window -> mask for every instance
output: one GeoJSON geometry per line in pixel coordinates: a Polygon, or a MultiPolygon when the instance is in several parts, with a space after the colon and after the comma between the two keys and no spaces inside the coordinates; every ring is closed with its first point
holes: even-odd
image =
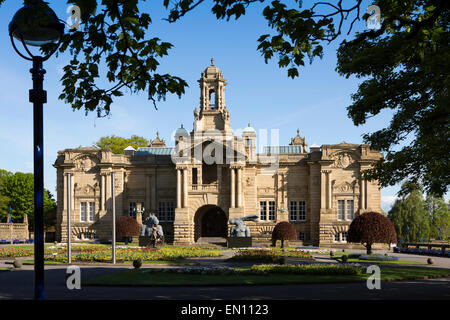
{"type": "Polygon", "coordinates": [[[134,217],[132,218],[136,218],[137,205],[136,202],[130,202],[129,205],[129,216],[134,217]]]}
{"type": "Polygon", "coordinates": [[[305,234],[302,232],[298,232],[298,240],[303,241],[305,240],[305,234]]]}
{"type": "Polygon", "coordinates": [[[352,200],[347,200],[346,203],[346,219],[349,220],[353,220],[354,208],[354,201],[352,200]]]}
{"type": "Polygon", "coordinates": [[[80,202],[80,221],[82,222],[86,222],[91,221],[89,222],[95,221],[95,202],[80,202]]]}
{"type": "Polygon", "coordinates": [[[139,212],[143,214],[145,209],[144,204],[145,206],[144,202],[129,202],[129,210],[128,214],[135,219],[136,219],[136,214],[139,212]]]}
{"type": "Polygon", "coordinates": [[[252,140],[250,139],[246,139],[247,144],[246,142],[247,147],[251,147],[252,145],[252,140]]]}
{"type": "Polygon", "coordinates": [[[336,233],[334,236],[334,241],[336,242],[340,242],[340,233],[336,233]]]}
{"type": "Polygon", "coordinates": [[[81,202],[80,213],[80,221],[83,222],[87,222],[87,205],[86,207],[87,203],[85,202],[81,202]]]}
{"type": "Polygon", "coordinates": [[[337,242],[347,242],[348,232],[339,232],[341,233],[336,233],[334,236],[334,241],[337,242]]]}
{"type": "Polygon", "coordinates": [[[260,220],[267,220],[267,209],[266,202],[260,202],[260,220]]]}
{"type": "Polygon", "coordinates": [[[160,221],[174,221],[174,203],[172,202],[159,202],[158,205],[158,214],[157,216],[160,221]]]}
{"type": "Polygon", "coordinates": [[[338,220],[344,220],[345,218],[345,200],[338,200],[338,220]]]}
{"type": "Polygon", "coordinates": [[[306,221],[306,202],[304,201],[290,201],[289,204],[289,213],[290,221],[306,221]]]}
{"type": "Polygon", "coordinates": [[[192,183],[193,185],[197,185],[198,183],[198,170],[197,168],[193,168],[192,171],[192,183]]]}
{"type": "Polygon", "coordinates": [[[211,90],[210,93],[210,109],[213,110],[215,109],[215,94],[214,90],[211,90]]]}
{"type": "Polygon", "coordinates": [[[348,232],[342,232],[341,235],[341,241],[343,242],[347,242],[348,232]]]}
{"type": "Polygon", "coordinates": [[[95,219],[95,203],[93,202],[89,202],[89,219],[90,221],[94,221],[95,219]]]}
{"type": "Polygon", "coordinates": [[[338,213],[337,211],[338,216],[338,220],[353,220],[354,216],[354,201],[352,200],[338,200],[338,213]]]}
{"type": "Polygon", "coordinates": [[[268,220],[274,221],[275,219],[275,201],[269,201],[268,204],[269,204],[268,207],[269,207],[268,214],[268,220]]]}
{"type": "Polygon", "coordinates": [[[277,220],[276,219],[276,205],[275,201],[260,201],[260,220],[273,221],[277,220]]]}

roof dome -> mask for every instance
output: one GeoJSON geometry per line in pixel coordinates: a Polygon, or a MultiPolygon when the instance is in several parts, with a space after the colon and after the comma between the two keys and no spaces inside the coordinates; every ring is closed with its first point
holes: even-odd
{"type": "Polygon", "coordinates": [[[179,137],[184,136],[189,136],[189,134],[187,130],[183,127],[183,123],[181,126],[181,127],[176,130],[175,135],[175,137],[176,141],[179,137]]]}
{"type": "Polygon", "coordinates": [[[248,125],[243,131],[243,133],[254,133],[256,132],[254,128],[250,126],[250,123],[248,123],[248,125]]]}
{"type": "Polygon", "coordinates": [[[219,74],[221,73],[220,69],[216,66],[214,64],[214,59],[211,59],[211,65],[206,68],[204,72],[206,76],[210,75],[214,75],[219,74]]]}

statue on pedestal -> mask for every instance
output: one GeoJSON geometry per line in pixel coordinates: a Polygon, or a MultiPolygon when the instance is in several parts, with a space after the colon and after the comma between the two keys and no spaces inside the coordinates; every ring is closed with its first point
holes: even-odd
{"type": "Polygon", "coordinates": [[[164,235],[163,230],[161,225],[159,225],[159,221],[155,214],[154,213],[150,213],[150,215],[145,219],[145,223],[142,226],[141,232],[141,236],[146,236],[150,237],[150,241],[155,247],[157,243],[163,243],[164,239],[164,235]]]}
{"type": "Polygon", "coordinates": [[[247,216],[240,218],[234,218],[230,219],[229,223],[233,225],[235,225],[231,228],[230,233],[230,237],[251,237],[251,235],[249,227],[245,225],[244,221],[258,221],[258,216],[256,215],[249,215],[251,216],[247,216]]]}

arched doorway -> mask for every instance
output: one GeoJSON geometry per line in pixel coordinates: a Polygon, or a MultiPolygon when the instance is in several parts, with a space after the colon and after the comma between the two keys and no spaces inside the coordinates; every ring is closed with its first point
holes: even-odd
{"type": "Polygon", "coordinates": [[[195,224],[195,242],[201,237],[205,238],[212,237],[218,237],[225,238],[227,235],[227,231],[228,227],[226,214],[220,207],[213,205],[205,205],[197,210],[194,220],[195,224]]]}

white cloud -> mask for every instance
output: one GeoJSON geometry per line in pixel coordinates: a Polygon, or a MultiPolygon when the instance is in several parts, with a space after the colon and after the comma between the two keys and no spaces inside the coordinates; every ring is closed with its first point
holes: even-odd
{"type": "Polygon", "coordinates": [[[388,212],[391,208],[397,199],[397,196],[382,196],[381,199],[381,208],[386,212],[388,212]]]}

